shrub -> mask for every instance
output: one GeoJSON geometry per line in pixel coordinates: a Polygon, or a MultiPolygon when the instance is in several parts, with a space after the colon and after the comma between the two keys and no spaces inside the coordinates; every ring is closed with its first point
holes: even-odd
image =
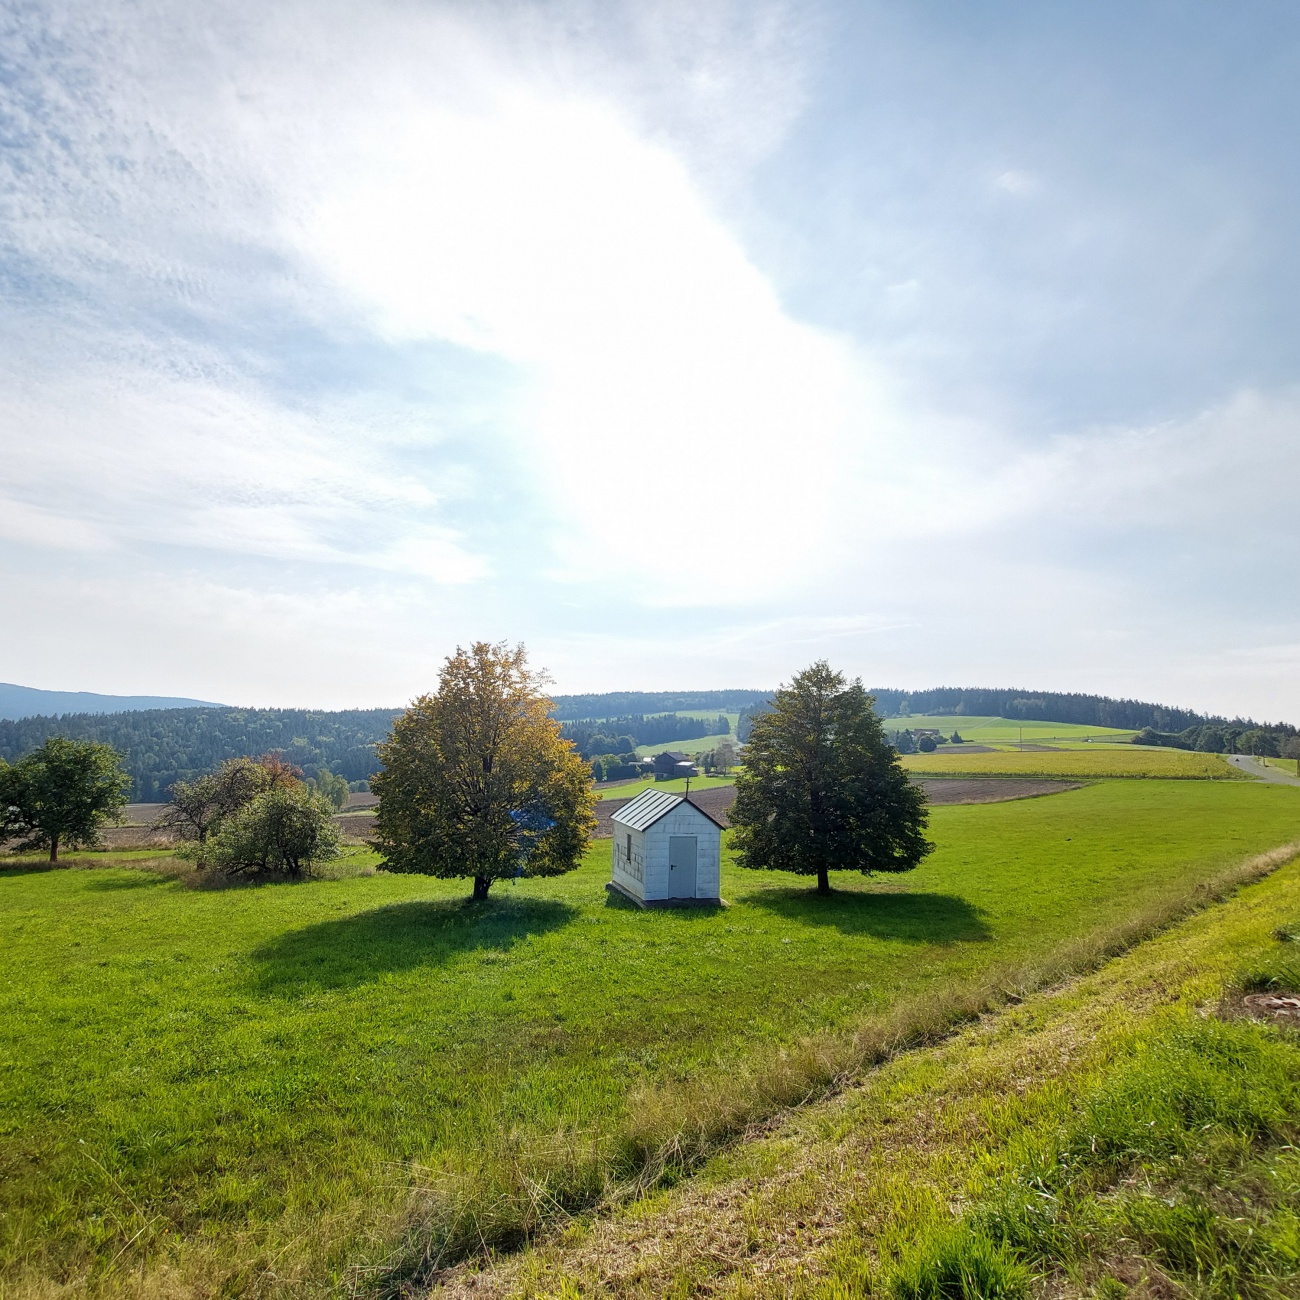
{"type": "Polygon", "coordinates": [[[208,842],[204,856],[205,863],[231,874],[278,875],[295,878],[311,874],[316,866],[339,855],[339,833],[332,820],[331,809],[324,799],[303,785],[268,789],[225,820],[208,842]]]}

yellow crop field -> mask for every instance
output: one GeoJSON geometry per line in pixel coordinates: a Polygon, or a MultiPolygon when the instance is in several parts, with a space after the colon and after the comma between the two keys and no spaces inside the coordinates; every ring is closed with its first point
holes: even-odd
{"type": "Polygon", "coordinates": [[[1051,777],[1085,779],[1109,777],[1217,780],[1250,779],[1216,755],[1184,751],[1118,747],[1093,750],[1083,749],[1046,752],[1007,751],[988,753],[964,754],[957,750],[903,756],[902,763],[909,771],[930,774],[1051,777]]]}

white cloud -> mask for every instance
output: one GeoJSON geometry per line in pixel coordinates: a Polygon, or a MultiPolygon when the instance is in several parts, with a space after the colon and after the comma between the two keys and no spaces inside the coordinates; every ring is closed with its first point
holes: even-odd
{"type": "MultiPolygon", "coordinates": [[[[872,680],[982,679],[1165,692],[1158,680],[1227,683],[1233,669],[1280,684],[1286,673],[1250,658],[1250,645],[1294,645],[1286,487],[1300,479],[1298,402],[1291,394],[1246,394],[1195,417],[1041,435],[997,384],[964,405],[926,381],[935,351],[954,344],[933,322],[974,281],[979,302],[1005,303],[997,263],[948,229],[907,227],[907,194],[882,191],[882,217],[850,205],[844,239],[822,254],[818,275],[846,286],[841,321],[872,314],[891,336],[872,353],[845,333],[818,326],[736,224],[762,198],[750,174],[776,150],[809,99],[802,21],[783,8],[727,5],[360,6],[272,5],[54,5],[13,18],[14,43],[45,27],[0,93],[17,142],[0,163],[4,257],[17,286],[0,345],[0,528],[12,556],[11,590],[87,607],[129,639],[132,620],[97,588],[110,561],[193,594],[166,615],[152,678],[42,683],[262,699],[390,699],[453,642],[482,634],[530,637],[571,686],[768,681],[827,649],[872,680]],[[317,647],[300,673],[261,665],[259,637],[286,655],[317,647]],[[1231,632],[1202,625],[1237,600],[1231,632]],[[186,657],[205,675],[162,680],[186,657]],[[1130,667],[1159,664],[1154,684],[1130,667]],[[1233,637],[1228,660],[1208,643],[1233,637]],[[349,697],[338,677],[368,682],[349,697]]],[[[1057,267],[1063,226],[1033,226],[1042,203],[985,204],[1057,267]]],[[[1043,194],[1036,170],[975,171],[975,198],[1043,194]]],[[[27,662],[61,662],[76,676],[74,650],[51,638],[27,662]]],[[[815,217],[821,194],[797,192],[782,221],[815,217]]],[[[1000,147],[980,158],[1050,156],[1000,147]]],[[[997,313],[956,315],[960,331],[997,313]]]]}
{"type": "Polygon", "coordinates": [[[745,515],[763,520],[732,567],[732,597],[790,582],[824,541],[842,499],[829,468],[845,454],[847,438],[869,432],[872,400],[848,345],[788,317],[765,279],[706,205],[681,162],[664,148],[637,138],[607,104],[551,101],[515,87],[472,113],[429,109],[379,131],[367,165],[341,179],[307,221],[307,240],[323,267],[372,311],[380,328],[395,338],[434,337],[505,356],[532,377],[533,396],[513,434],[555,502],[553,532],[563,571],[585,578],[640,570],[648,599],[694,599],[700,584],[682,575],[709,520],[700,503],[743,502],[745,515]],[[654,534],[654,545],[599,559],[611,513],[626,536],[654,534]]]}
{"type": "Polygon", "coordinates": [[[107,361],[75,368],[66,357],[56,368],[20,355],[26,366],[10,365],[3,374],[5,457],[0,499],[7,534],[32,544],[99,551],[110,546],[152,546],[205,550],[218,554],[405,570],[448,582],[469,581],[485,573],[484,561],[466,550],[453,530],[426,522],[440,504],[430,485],[401,470],[365,430],[333,419],[328,411],[289,410],[235,379],[180,378],[107,361]]]}

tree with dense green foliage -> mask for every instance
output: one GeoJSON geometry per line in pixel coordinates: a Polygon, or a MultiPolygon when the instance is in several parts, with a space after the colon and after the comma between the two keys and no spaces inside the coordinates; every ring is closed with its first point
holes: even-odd
{"type": "Polygon", "coordinates": [[[230,875],[274,875],[296,878],[312,874],[316,866],[339,855],[340,839],[329,802],[301,782],[290,785],[282,783],[269,786],[222,821],[205,846],[204,863],[230,875]]]}
{"type": "Polygon", "coordinates": [[[313,781],[313,789],[336,811],[341,810],[347,803],[349,792],[348,782],[340,775],[335,774],[326,767],[321,767],[313,781]]]}
{"type": "Polygon", "coordinates": [[[18,835],[22,827],[20,799],[21,783],[17,773],[4,759],[0,757],[0,846],[18,835]]]}
{"type": "Polygon", "coordinates": [[[377,837],[388,870],[474,879],[473,898],[485,899],[494,879],[557,875],[575,869],[594,827],[592,772],[550,716],[544,676],[529,669],[525,648],[480,642],[447,658],[440,673],[438,692],[421,697],[395,722],[391,737],[378,747],[383,769],[370,783],[378,796],[377,837]]]}
{"type": "Polygon", "coordinates": [[[121,755],[108,745],[53,736],[40,747],[0,771],[0,836],[21,838],[20,850],[49,849],[49,861],[57,863],[60,847],[94,847],[104,824],[119,822],[132,781],[121,765],[121,755]]]}
{"type": "Polygon", "coordinates": [[[928,813],[923,791],[909,782],[873,708],[874,701],[857,680],[851,683],[820,660],[775,693],[770,710],[754,717],[730,818],[738,864],[751,869],[779,870],[817,877],[819,894],[830,894],[829,871],[841,870],[900,872],[915,868],[934,846],[923,837],[928,813]]]}

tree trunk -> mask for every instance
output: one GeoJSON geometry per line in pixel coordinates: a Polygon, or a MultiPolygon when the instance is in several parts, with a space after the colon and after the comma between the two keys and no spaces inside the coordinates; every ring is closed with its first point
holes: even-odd
{"type": "Polygon", "coordinates": [[[828,869],[823,867],[818,870],[818,882],[817,891],[819,895],[828,896],[832,892],[829,882],[828,869]]]}
{"type": "Polygon", "coordinates": [[[488,896],[489,889],[492,882],[490,877],[479,875],[474,877],[473,900],[485,900],[488,896]]]}
{"type": "Polygon", "coordinates": [[[49,861],[51,863],[58,863],[58,857],[59,837],[58,833],[54,833],[51,838],[51,843],[49,861]]]}

